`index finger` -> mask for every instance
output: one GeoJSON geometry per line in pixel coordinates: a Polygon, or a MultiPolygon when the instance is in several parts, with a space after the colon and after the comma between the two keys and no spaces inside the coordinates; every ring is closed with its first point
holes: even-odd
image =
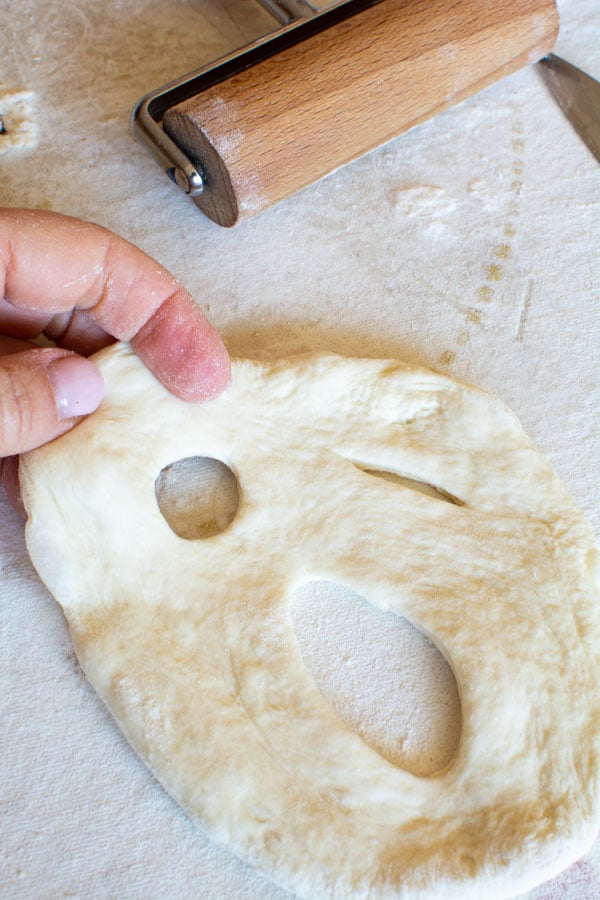
{"type": "Polygon", "coordinates": [[[119,340],[129,341],[154,374],[176,395],[189,400],[204,400],[218,395],[230,381],[230,367],[228,354],[219,336],[206,319],[191,296],[168,271],[132,244],[97,225],[50,212],[34,210],[0,209],[0,297],[42,323],[58,314],[81,309],[101,329],[119,340]]]}

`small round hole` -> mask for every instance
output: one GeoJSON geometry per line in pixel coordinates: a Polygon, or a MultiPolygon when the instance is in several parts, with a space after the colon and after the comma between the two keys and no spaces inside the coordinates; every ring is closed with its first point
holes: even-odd
{"type": "Polygon", "coordinates": [[[160,511],[174,533],[180,537],[190,540],[209,538],[223,532],[230,524],[235,516],[239,503],[239,489],[236,477],[230,468],[217,459],[204,457],[190,457],[174,462],[162,469],[155,483],[155,492],[160,511]]]}

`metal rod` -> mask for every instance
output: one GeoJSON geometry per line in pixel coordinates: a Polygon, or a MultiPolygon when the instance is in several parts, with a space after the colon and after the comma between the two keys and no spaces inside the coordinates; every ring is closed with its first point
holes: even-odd
{"type": "Polygon", "coordinates": [[[309,16],[313,15],[319,10],[308,0],[257,0],[261,5],[282,24],[286,25],[293,21],[309,16]]]}

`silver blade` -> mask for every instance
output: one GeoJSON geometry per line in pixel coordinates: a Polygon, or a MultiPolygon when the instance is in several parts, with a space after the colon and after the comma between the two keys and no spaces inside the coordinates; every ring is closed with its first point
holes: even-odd
{"type": "Polygon", "coordinates": [[[550,55],[540,61],[545,81],[567,118],[596,158],[600,162],[600,83],[586,73],[554,54],[550,55]]]}

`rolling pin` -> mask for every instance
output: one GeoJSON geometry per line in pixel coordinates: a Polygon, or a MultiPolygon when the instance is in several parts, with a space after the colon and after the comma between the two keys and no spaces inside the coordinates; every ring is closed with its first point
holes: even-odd
{"type": "MultiPolygon", "coordinates": [[[[202,188],[193,198],[202,211],[217,223],[229,227],[260,212],[521,67],[537,61],[550,51],[558,33],[558,14],[553,0],[392,0],[346,4],[324,27],[312,27],[308,37],[301,35],[253,64],[246,62],[229,76],[214,77],[208,87],[165,110],[161,120],[164,133],[201,172],[202,188]]],[[[327,13],[316,18],[325,21],[327,13]]]]}

